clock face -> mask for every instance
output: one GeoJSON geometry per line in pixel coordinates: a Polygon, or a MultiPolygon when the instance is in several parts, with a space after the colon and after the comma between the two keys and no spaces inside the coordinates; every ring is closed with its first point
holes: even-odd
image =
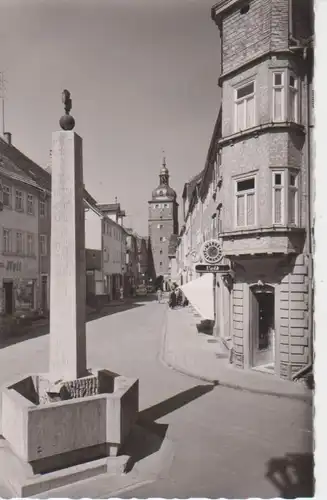
{"type": "Polygon", "coordinates": [[[222,253],[222,249],[220,243],[216,240],[209,240],[203,244],[202,250],[202,254],[205,261],[206,262],[210,264],[215,264],[221,261],[223,257],[222,253]]]}

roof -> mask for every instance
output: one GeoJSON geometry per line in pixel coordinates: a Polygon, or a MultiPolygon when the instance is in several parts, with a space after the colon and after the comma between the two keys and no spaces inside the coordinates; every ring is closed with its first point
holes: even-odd
{"type": "MultiPolygon", "coordinates": [[[[51,191],[51,174],[46,170],[37,164],[14,146],[12,144],[8,144],[4,139],[0,138],[0,156],[4,156],[16,165],[17,168],[25,174],[36,183],[40,187],[50,193],[51,191]]],[[[91,204],[96,205],[96,201],[84,188],[84,198],[91,204]]]]}
{"type": "Polygon", "coordinates": [[[37,183],[18,168],[17,168],[15,164],[11,162],[5,157],[0,157],[0,172],[2,175],[15,181],[15,180],[33,187],[40,190],[40,186],[37,183]]]}
{"type": "Polygon", "coordinates": [[[182,195],[183,198],[188,198],[188,200],[190,200],[192,195],[192,193],[196,185],[199,185],[201,182],[204,170],[201,171],[201,172],[197,174],[184,184],[184,187],[182,195]]]}
{"type": "Polygon", "coordinates": [[[107,204],[97,204],[97,208],[103,212],[106,213],[118,213],[119,216],[125,217],[126,215],[125,211],[120,209],[120,203],[111,203],[107,204]]]}
{"type": "Polygon", "coordinates": [[[176,234],[171,234],[169,241],[168,250],[168,256],[175,256],[177,247],[179,242],[179,236],[176,234]]]}
{"type": "Polygon", "coordinates": [[[213,157],[217,154],[218,144],[218,140],[221,136],[222,114],[222,107],[220,107],[217,118],[214,128],[209,147],[208,151],[205,165],[204,169],[202,173],[202,181],[200,187],[200,193],[202,196],[205,183],[206,174],[208,173],[213,164],[213,157]]]}

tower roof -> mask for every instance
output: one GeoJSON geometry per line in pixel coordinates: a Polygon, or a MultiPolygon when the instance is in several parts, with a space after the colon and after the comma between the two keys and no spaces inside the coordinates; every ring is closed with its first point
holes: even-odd
{"type": "Polygon", "coordinates": [[[161,201],[166,199],[167,200],[175,200],[177,195],[173,188],[169,187],[169,171],[166,165],[166,160],[164,155],[163,159],[162,166],[160,170],[159,177],[159,184],[157,188],[152,191],[152,201],[158,200],[157,199],[161,201]]]}

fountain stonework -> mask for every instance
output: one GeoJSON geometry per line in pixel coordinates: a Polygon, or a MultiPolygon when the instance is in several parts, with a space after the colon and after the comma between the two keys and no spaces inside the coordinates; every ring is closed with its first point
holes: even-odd
{"type": "Polygon", "coordinates": [[[30,374],[6,386],[2,392],[0,439],[0,480],[18,497],[31,496],[90,477],[114,471],[121,471],[127,461],[128,457],[118,455],[136,420],[138,413],[138,380],[120,376],[104,369],[87,370],[85,312],[85,235],[84,222],[82,140],[73,130],[75,122],[70,113],[71,105],[70,92],[63,91],[65,114],[59,122],[63,130],[53,133],[52,144],[51,250],[50,331],[50,368],[48,374],[30,374]]]}

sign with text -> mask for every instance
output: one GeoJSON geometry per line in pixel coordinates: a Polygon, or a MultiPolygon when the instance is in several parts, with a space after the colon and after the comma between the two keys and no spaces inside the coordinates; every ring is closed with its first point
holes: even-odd
{"type": "Polygon", "coordinates": [[[208,264],[199,264],[195,266],[195,268],[196,272],[203,273],[212,273],[227,272],[231,270],[230,266],[229,265],[225,265],[213,264],[214,265],[208,264]]]}

